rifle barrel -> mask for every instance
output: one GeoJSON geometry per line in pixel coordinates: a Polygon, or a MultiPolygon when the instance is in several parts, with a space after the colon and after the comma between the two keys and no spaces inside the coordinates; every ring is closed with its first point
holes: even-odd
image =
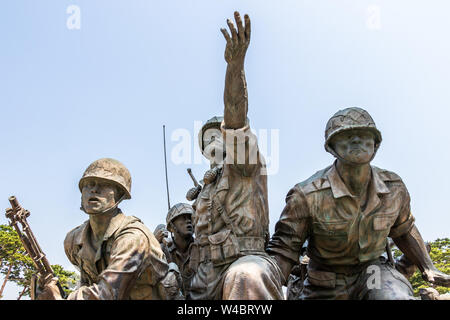
{"type": "Polygon", "coordinates": [[[43,276],[53,275],[54,273],[52,268],[50,264],[38,243],[36,238],[33,233],[26,219],[30,213],[26,210],[22,208],[15,196],[11,196],[9,199],[12,209],[8,208],[6,211],[6,215],[11,221],[11,223],[18,234],[21,241],[26,251],[29,256],[33,261],[39,273],[43,276]],[[22,228],[20,228],[17,222],[19,222],[22,228]]]}
{"type": "Polygon", "coordinates": [[[14,196],[10,196],[9,199],[8,199],[11,205],[13,210],[16,211],[17,211],[21,208],[20,207],[19,203],[16,197],[14,196]]]}
{"type": "Polygon", "coordinates": [[[166,187],[167,194],[168,208],[170,211],[170,203],[169,190],[168,181],[167,164],[166,147],[166,140],[165,129],[165,125],[163,125],[163,133],[164,151],[165,169],[166,187]]]}
{"type": "Polygon", "coordinates": [[[193,174],[191,168],[187,168],[187,171],[191,178],[193,182],[195,187],[198,187],[199,185],[199,184],[193,174]]]}

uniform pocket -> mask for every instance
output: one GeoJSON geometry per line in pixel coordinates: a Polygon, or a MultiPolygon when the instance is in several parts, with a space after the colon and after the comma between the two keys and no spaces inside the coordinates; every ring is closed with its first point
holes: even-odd
{"type": "Polygon", "coordinates": [[[314,234],[316,234],[322,236],[344,237],[348,237],[348,222],[344,221],[345,222],[338,221],[340,222],[314,222],[313,227],[314,234]]]}
{"type": "Polygon", "coordinates": [[[348,244],[349,226],[349,222],[343,221],[332,221],[330,222],[318,221],[313,223],[313,231],[314,243],[317,249],[322,252],[327,252],[328,256],[330,254],[334,256],[339,255],[347,248],[348,244]]]}
{"type": "Polygon", "coordinates": [[[239,251],[240,252],[236,237],[231,232],[231,230],[225,230],[220,232],[213,235],[207,236],[210,243],[211,253],[211,260],[214,265],[219,265],[227,263],[232,260],[239,255],[239,251]]]}

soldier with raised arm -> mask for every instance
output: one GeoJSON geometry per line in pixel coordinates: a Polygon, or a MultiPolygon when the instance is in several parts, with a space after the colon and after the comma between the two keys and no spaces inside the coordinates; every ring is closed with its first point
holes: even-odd
{"type": "Polygon", "coordinates": [[[286,204],[268,246],[267,251],[274,256],[286,277],[298,259],[303,242],[308,239],[307,254],[310,258],[300,299],[359,299],[379,300],[414,299],[411,284],[383,256],[388,235],[409,260],[421,270],[424,279],[438,285],[450,286],[450,277],[435,268],[428,254],[426,246],[415,224],[410,208],[410,197],[406,187],[401,178],[393,172],[370,165],[382,141],[381,135],[369,113],[361,108],[347,108],[336,113],[327,123],[325,134],[325,149],[336,158],[334,164],[320,171],[292,188],[287,195],[286,204]]]}
{"type": "Polygon", "coordinates": [[[275,262],[265,251],[265,246],[269,236],[269,221],[267,195],[267,180],[263,158],[258,149],[256,138],[250,130],[249,123],[247,118],[248,104],[244,67],[245,56],[250,40],[250,18],[245,14],[245,28],[242,22],[239,13],[235,12],[237,30],[231,21],[227,20],[231,35],[225,29],[221,29],[226,41],[225,59],[227,63],[224,98],[224,117],[215,117],[206,122],[199,134],[199,144],[204,156],[210,160],[211,169],[206,172],[203,180],[204,185],[193,205],[195,212],[194,216],[195,240],[190,253],[190,265],[195,272],[190,285],[191,299],[221,299],[225,300],[248,299],[282,299],[281,272],[275,262]]]}
{"type": "MultiPolygon", "coordinates": [[[[89,216],[88,220],[68,233],[64,241],[65,252],[71,263],[75,265],[80,271],[80,286],[68,296],[68,300],[128,300],[175,299],[179,298],[179,288],[176,274],[170,269],[159,244],[155,237],[138,218],[124,215],[118,206],[122,200],[131,198],[131,177],[129,171],[123,164],[116,160],[108,158],[104,158],[95,161],[87,168],[79,182],[79,188],[81,192],[81,209],[89,216]]],[[[62,299],[55,284],[57,279],[53,279],[44,288],[43,292],[38,295],[38,299],[62,299]]]]}

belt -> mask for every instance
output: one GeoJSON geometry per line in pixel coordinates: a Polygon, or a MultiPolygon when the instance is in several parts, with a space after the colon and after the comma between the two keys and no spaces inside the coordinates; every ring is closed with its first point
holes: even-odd
{"type": "Polygon", "coordinates": [[[252,252],[259,251],[265,251],[265,239],[262,237],[237,237],[239,245],[240,251],[248,251],[252,252]]]}
{"type": "MultiPolygon", "coordinates": [[[[241,255],[246,255],[258,252],[265,252],[265,241],[263,237],[237,237],[237,241],[241,255]]],[[[210,261],[211,259],[211,245],[206,237],[200,237],[199,239],[195,239],[199,247],[199,262],[210,261]]]]}
{"type": "Polygon", "coordinates": [[[355,265],[325,265],[317,261],[312,258],[311,257],[307,267],[314,270],[322,271],[333,272],[338,274],[351,275],[362,272],[364,270],[370,265],[379,263],[379,259],[369,261],[355,265]]]}

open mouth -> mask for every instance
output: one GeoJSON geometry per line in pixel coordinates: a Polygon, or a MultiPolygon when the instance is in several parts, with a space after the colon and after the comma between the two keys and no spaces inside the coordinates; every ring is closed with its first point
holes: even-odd
{"type": "Polygon", "coordinates": [[[100,200],[96,197],[90,197],[88,200],[89,203],[100,202],[100,200]]]}

